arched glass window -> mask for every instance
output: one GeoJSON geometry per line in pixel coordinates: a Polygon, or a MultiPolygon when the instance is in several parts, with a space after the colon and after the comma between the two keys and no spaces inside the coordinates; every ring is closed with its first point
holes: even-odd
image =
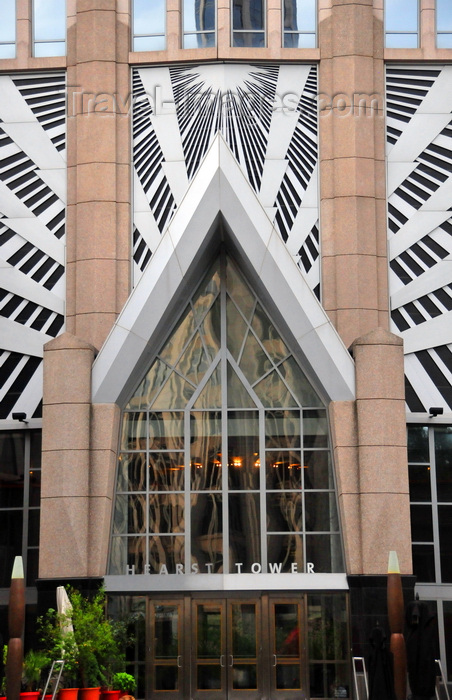
{"type": "Polygon", "coordinates": [[[124,410],[116,488],[109,573],[120,575],[128,573],[171,574],[224,573],[343,572],[343,561],[326,408],[261,303],[230,258],[222,255],[215,263],[183,311],[176,327],[172,330],[124,410]]]}

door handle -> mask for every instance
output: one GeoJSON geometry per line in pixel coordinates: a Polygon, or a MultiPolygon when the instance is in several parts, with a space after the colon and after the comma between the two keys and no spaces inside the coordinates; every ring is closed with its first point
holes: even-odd
{"type": "Polygon", "coordinates": [[[277,665],[277,658],[276,654],[273,654],[274,661],[273,666],[274,667],[278,666],[277,665]]]}
{"type": "Polygon", "coordinates": [[[177,657],[177,666],[178,668],[182,668],[182,662],[181,664],[182,657],[183,656],[179,655],[177,657]]]}
{"type": "Polygon", "coordinates": [[[220,664],[221,668],[224,668],[225,667],[224,660],[224,655],[223,653],[220,657],[220,664]]]}
{"type": "Polygon", "coordinates": [[[232,654],[230,654],[230,666],[232,669],[233,665],[234,658],[232,654]]]}

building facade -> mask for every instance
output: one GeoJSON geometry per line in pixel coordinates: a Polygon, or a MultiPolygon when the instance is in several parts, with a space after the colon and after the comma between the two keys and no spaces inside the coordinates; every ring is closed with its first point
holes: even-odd
{"type": "Polygon", "coordinates": [[[135,613],[137,642],[128,659],[141,698],[309,698],[354,697],[352,657],[367,655],[369,634],[377,622],[386,627],[385,587],[389,551],[397,551],[408,603],[417,592],[437,612],[441,665],[452,682],[452,472],[452,167],[452,12],[446,0],[223,0],[71,0],[6,2],[0,38],[0,379],[0,632],[6,640],[7,590],[14,555],[24,554],[27,582],[27,643],[32,644],[35,615],[53,603],[54,587],[68,581],[86,590],[104,580],[113,614],[135,613]]]}

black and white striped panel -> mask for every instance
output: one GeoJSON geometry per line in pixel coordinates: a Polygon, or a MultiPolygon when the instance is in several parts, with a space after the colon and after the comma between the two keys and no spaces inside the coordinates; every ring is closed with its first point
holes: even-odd
{"type": "Polygon", "coordinates": [[[390,257],[390,283],[392,328],[404,338],[406,375],[406,398],[408,411],[425,412],[431,406],[442,406],[446,412],[452,410],[452,108],[452,66],[404,66],[387,67],[388,230],[390,257]]]}
{"type": "Polygon", "coordinates": [[[42,409],[42,363],[43,345],[62,331],[64,326],[64,260],[66,177],[65,148],[65,75],[60,72],[16,76],[0,75],[0,87],[3,98],[0,108],[0,265],[2,269],[0,282],[0,419],[9,418],[12,411],[24,412],[29,417],[40,417],[42,409]]]}
{"type": "Polygon", "coordinates": [[[209,148],[217,134],[221,133],[312,289],[319,293],[320,274],[317,179],[317,66],[254,65],[217,63],[185,66],[140,68],[133,71],[134,99],[134,165],[135,175],[133,244],[134,280],[136,284],[191,181],[196,175],[209,148]]]}

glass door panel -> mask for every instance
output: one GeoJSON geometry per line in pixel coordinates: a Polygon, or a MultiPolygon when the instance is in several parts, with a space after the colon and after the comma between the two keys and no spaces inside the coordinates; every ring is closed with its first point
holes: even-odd
{"type": "Polygon", "coordinates": [[[260,604],[254,601],[236,601],[230,600],[228,604],[228,655],[229,689],[228,697],[239,698],[245,694],[247,698],[261,697],[261,670],[259,665],[260,649],[260,604]]]}
{"type": "Polygon", "coordinates": [[[271,601],[270,608],[270,624],[271,656],[272,660],[270,686],[271,685],[271,698],[280,698],[293,699],[303,697],[302,692],[305,685],[302,670],[302,642],[303,636],[301,624],[302,616],[301,601],[271,601]]]}
{"type": "Polygon", "coordinates": [[[194,645],[193,654],[192,697],[201,697],[206,698],[223,696],[225,692],[226,681],[225,606],[224,601],[215,601],[203,602],[193,601],[192,626],[194,623],[194,645]]]}
{"type": "Polygon", "coordinates": [[[182,639],[182,602],[163,601],[150,604],[151,624],[150,671],[151,694],[153,698],[162,697],[174,699],[183,697],[183,677],[184,665],[181,651],[182,639]]]}

